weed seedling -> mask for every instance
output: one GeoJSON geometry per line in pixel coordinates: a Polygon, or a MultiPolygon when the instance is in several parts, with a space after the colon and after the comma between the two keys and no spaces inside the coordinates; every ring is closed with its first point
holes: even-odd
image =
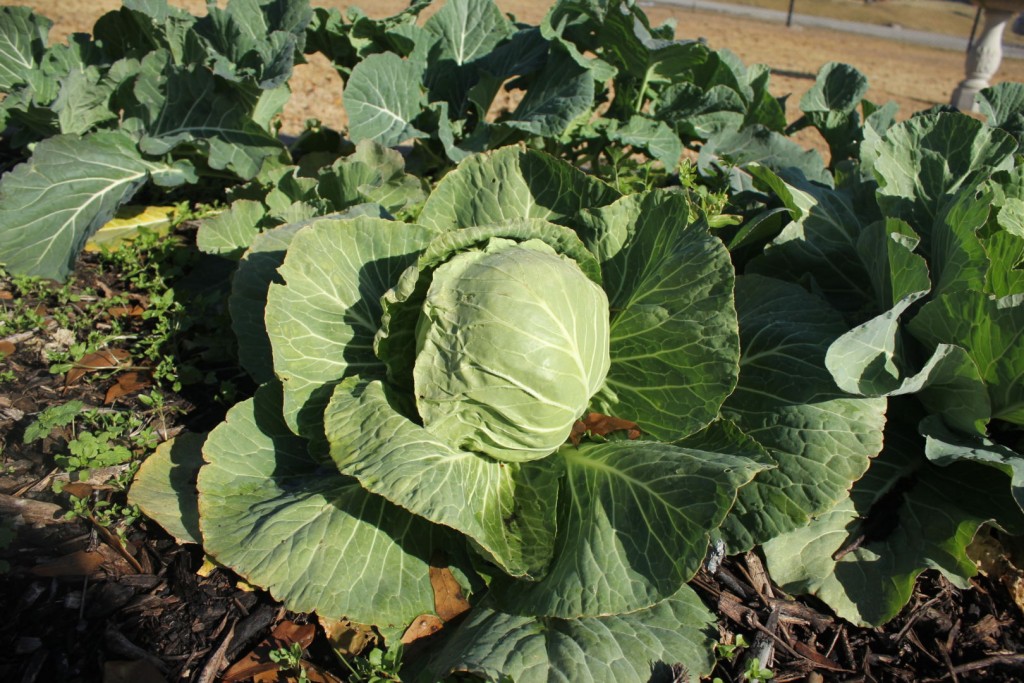
{"type": "Polygon", "coordinates": [[[277,664],[282,671],[291,671],[298,675],[298,683],[308,683],[309,679],[305,668],[302,664],[303,652],[302,646],[298,642],[294,642],[288,647],[283,647],[272,650],[269,654],[270,660],[277,664]]]}
{"type": "Polygon", "coordinates": [[[401,682],[399,672],[401,667],[403,652],[402,642],[397,642],[389,647],[386,651],[379,648],[373,648],[364,656],[354,657],[350,659],[336,652],[338,657],[351,673],[350,680],[366,683],[376,683],[401,682]]]}

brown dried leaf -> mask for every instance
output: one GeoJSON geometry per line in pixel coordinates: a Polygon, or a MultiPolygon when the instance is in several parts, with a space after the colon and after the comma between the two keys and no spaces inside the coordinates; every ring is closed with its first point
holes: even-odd
{"type": "Polygon", "coordinates": [[[443,628],[444,624],[440,618],[435,615],[429,614],[425,614],[416,618],[403,635],[401,641],[404,645],[408,645],[420,639],[433,635],[443,628]]]}
{"type": "Polygon", "coordinates": [[[818,652],[813,648],[798,640],[792,642],[793,648],[802,656],[809,661],[815,664],[816,667],[834,671],[848,671],[840,666],[824,655],[818,652]]]}
{"type": "Polygon", "coordinates": [[[369,646],[377,641],[377,637],[371,626],[355,623],[346,619],[334,620],[319,617],[319,622],[324,631],[328,641],[334,650],[345,656],[357,655],[369,646]]]}
{"type": "Polygon", "coordinates": [[[104,401],[104,405],[110,405],[118,399],[131,394],[136,393],[150,386],[151,382],[147,379],[143,378],[138,372],[127,372],[119,376],[117,383],[111,386],[106,393],[104,401]]]}
{"type": "Polygon", "coordinates": [[[628,438],[632,440],[638,439],[641,434],[638,425],[634,422],[624,419],[592,412],[587,414],[583,420],[577,421],[573,426],[568,439],[577,447],[585,435],[590,434],[603,437],[617,431],[627,431],[628,438]]]}
{"type": "Polygon", "coordinates": [[[429,577],[434,593],[435,611],[443,622],[451,621],[470,609],[470,604],[466,599],[458,582],[448,567],[429,566],[429,577]]]}
{"type": "Polygon", "coordinates": [[[49,562],[35,566],[31,571],[34,575],[46,577],[93,577],[101,574],[101,568],[105,567],[119,574],[132,573],[132,569],[121,555],[107,545],[99,544],[94,551],[81,550],[68,554],[49,562]]]}
{"type": "Polygon", "coordinates": [[[142,306],[136,305],[132,307],[124,306],[114,306],[107,309],[107,314],[111,317],[140,317],[145,313],[145,309],[142,306]]]}
{"type": "Polygon", "coordinates": [[[64,485],[62,489],[62,492],[77,498],[85,498],[92,494],[94,487],[88,483],[82,482],[71,482],[64,485]]]}
{"type": "Polygon", "coordinates": [[[65,386],[69,386],[77,382],[88,372],[107,370],[130,364],[130,354],[122,349],[105,349],[87,355],[78,361],[68,372],[65,379],[65,386]]]}
{"type": "Polygon", "coordinates": [[[0,340],[0,359],[6,356],[9,356],[14,354],[16,350],[16,345],[12,342],[5,340],[0,340]]]}

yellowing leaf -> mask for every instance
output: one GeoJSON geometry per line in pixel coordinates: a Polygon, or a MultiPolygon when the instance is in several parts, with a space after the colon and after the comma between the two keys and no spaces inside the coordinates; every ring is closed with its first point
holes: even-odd
{"type": "Polygon", "coordinates": [[[107,222],[85,245],[85,252],[98,252],[104,249],[115,251],[122,242],[134,239],[142,227],[166,235],[176,212],[175,206],[149,206],[127,205],[120,208],[113,219],[107,222]]]}

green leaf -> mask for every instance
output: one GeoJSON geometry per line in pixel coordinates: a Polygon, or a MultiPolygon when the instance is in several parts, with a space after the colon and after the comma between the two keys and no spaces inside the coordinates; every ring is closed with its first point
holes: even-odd
{"type": "Polygon", "coordinates": [[[848,193],[803,181],[788,182],[781,176],[765,166],[751,165],[747,170],[777,195],[789,210],[793,219],[760,257],[752,259],[746,271],[791,281],[804,277],[812,278],[816,289],[820,289],[829,302],[843,311],[857,311],[876,298],[871,288],[872,280],[858,256],[858,243],[863,231],[861,214],[854,207],[853,199],[848,193]]]}
{"type": "Polygon", "coordinates": [[[524,96],[512,113],[500,121],[503,125],[535,135],[550,137],[561,135],[575,119],[590,110],[594,103],[594,83],[590,70],[579,65],[563,51],[552,50],[544,67],[536,77],[531,80],[524,96]]]}
{"type": "Polygon", "coordinates": [[[701,150],[698,162],[703,169],[717,157],[723,158],[730,164],[744,166],[756,162],[776,171],[788,170],[792,173],[800,173],[807,180],[828,186],[833,182],[821,157],[815,150],[805,149],[791,139],[760,124],[755,124],[739,129],[727,128],[710,136],[701,150]]]}
{"type": "Polygon", "coordinates": [[[926,345],[951,344],[961,346],[974,362],[987,386],[992,410],[992,416],[1019,425],[1024,425],[1024,293],[995,299],[977,292],[960,291],[942,295],[930,301],[909,323],[909,331],[926,345]]]}
{"type": "Polygon", "coordinates": [[[834,111],[849,114],[854,112],[868,91],[867,78],[853,66],[836,62],[829,62],[819,69],[814,85],[800,99],[800,109],[804,112],[823,112],[834,111]]]}
{"type": "Polygon", "coordinates": [[[241,259],[233,277],[228,303],[232,328],[237,338],[239,362],[259,385],[274,380],[273,354],[265,320],[268,292],[272,283],[283,284],[277,272],[284,260],[286,252],[295,234],[304,227],[305,223],[293,223],[268,230],[253,237],[250,248],[241,259]]]}
{"type": "Polygon", "coordinates": [[[915,252],[920,240],[905,221],[890,218],[883,221],[877,221],[863,228],[857,242],[857,253],[866,270],[874,291],[876,311],[888,310],[913,293],[930,290],[931,282],[928,265],[924,257],[915,252]]]}
{"type": "Polygon", "coordinates": [[[613,188],[558,159],[536,151],[525,151],[518,147],[512,146],[469,158],[440,181],[427,200],[419,219],[422,224],[444,230],[501,223],[517,218],[538,218],[575,228],[578,214],[585,209],[611,203],[620,196],[613,188]]]}
{"type": "Polygon", "coordinates": [[[216,254],[231,258],[238,258],[251,243],[261,228],[261,223],[268,214],[265,208],[260,202],[249,200],[239,200],[234,202],[224,211],[210,218],[203,220],[197,233],[197,247],[205,253],[216,254]]]}
{"type": "Polygon", "coordinates": [[[113,216],[118,206],[126,202],[147,182],[180,183],[184,179],[177,169],[162,163],[147,161],[140,155],[130,137],[121,132],[99,132],[86,137],[58,136],[40,142],[29,162],[20,165],[5,176],[0,184],[0,258],[9,272],[63,280],[71,270],[75,259],[89,237],[113,216]]]}
{"type": "Polygon", "coordinates": [[[555,558],[547,574],[539,582],[498,582],[493,589],[500,608],[511,613],[569,618],[621,614],[647,608],[675,593],[696,573],[706,553],[711,532],[717,528],[734,503],[737,489],[747,483],[764,465],[746,458],[695,450],[649,441],[618,441],[600,444],[566,445],[555,456],[565,465],[566,477],[558,499],[558,534],[555,544],[555,558]]]}
{"type": "Polygon", "coordinates": [[[805,524],[809,518],[831,508],[866,471],[871,459],[881,450],[886,400],[878,398],[853,398],[840,391],[824,364],[827,348],[847,329],[838,313],[796,285],[749,274],[737,280],[736,299],[742,349],[738,387],[723,406],[723,414],[764,447],[778,463],[778,468],[763,473],[741,491],[736,507],[723,526],[732,551],[740,551],[805,524]]]}
{"type": "Polygon", "coordinates": [[[466,534],[504,571],[515,576],[540,577],[551,558],[555,526],[553,501],[557,495],[557,472],[549,462],[525,463],[502,463],[476,453],[456,450],[392,408],[381,382],[361,383],[354,379],[339,384],[323,417],[332,459],[343,473],[357,478],[366,489],[426,519],[466,534]]]}
{"type": "Polygon", "coordinates": [[[431,54],[431,59],[440,67],[451,68],[452,63],[459,66],[467,64],[492,52],[498,44],[511,35],[514,30],[512,24],[492,0],[450,0],[424,24],[424,28],[439,37],[437,51],[431,54]]]}
{"type": "MultiPolygon", "coordinates": [[[[868,88],[867,78],[853,66],[832,62],[823,66],[818,72],[815,83],[801,99],[800,108],[804,113],[803,120],[816,127],[828,143],[833,168],[838,161],[849,158],[857,158],[858,148],[863,136],[856,108],[863,100],[868,88]]],[[[797,122],[796,127],[803,122],[797,122]]]]}
{"type": "Polygon", "coordinates": [[[847,392],[864,396],[885,396],[916,391],[917,378],[908,378],[906,364],[899,343],[899,318],[910,307],[927,294],[927,290],[911,293],[896,303],[893,308],[845,333],[829,346],[825,363],[839,387],[847,392]]]}
{"type": "Polygon", "coordinates": [[[956,586],[965,587],[978,569],[965,552],[981,524],[1008,516],[1019,524],[1020,511],[1009,496],[1004,473],[967,462],[945,468],[924,467],[919,440],[911,444],[897,440],[898,446],[889,446],[892,435],[887,432],[887,448],[845,500],[804,527],[766,542],[764,549],[771,575],[787,592],[816,594],[842,617],[859,625],[877,626],[893,618],[910,599],[917,576],[926,569],[937,569],[956,586]],[[834,561],[832,555],[865,532],[864,519],[873,515],[874,522],[889,530],[882,538],[867,538],[865,544],[834,561]],[[871,508],[889,493],[876,510],[871,508]]]}
{"type": "Polygon", "coordinates": [[[452,674],[465,672],[494,682],[510,677],[518,683],[544,683],[563,679],[570,671],[573,678],[601,683],[648,680],[654,672],[663,671],[679,663],[693,677],[708,675],[714,663],[713,644],[717,636],[713,626],[714,619],[694,591],[685,585],[677,594],[652,607],[629,614],[568,620],[512,615],[485,605],[475,608],[429,665],[426,680],[438,680],[452,674]]]}
{"type": "Polygon", "coordinates": [[[112,58],[141,57],[154,50],[164,49],[170,52],[175,63],[180,64],[188,61],[187,48],[195,39],[192,28],[197,18],[180,7],[168,5],[167,0],[125,0],[119,9],[104,14],[93,27],[93,39],[103,45],[104,52],[112,58]]]}
{"type": "Polygon", "coordinates": [[[210,56],[214,73],[228,80],[239,82],[248,80],[257,84],[260,89],[271,90],[283,85],[291,76],[296,54],[301,54],[304,45],[306,28],[312,20],[312,11],[307,0],[230,0],[225,10],[214,5],[208,6],[207,15],[195,23],[194,33],[202,39],[210,56]]]}
{"type": "Polygon", "coordinates": [[[360,217],[349,220],[317,220],[294,237],[279,273],[286,280],[284,285],[271,284],[267,302],[266,325],[272,343],[275,370],[285,386],[285,420],[294,431],[312,438],[321,423],[322,411],[335,384],[346,376],[361,374],[368,377],[384,375],[385,367],[374,353],[373,340],[380,324],[381,309],[380,298],[397,280],[405,268],[414,263],[419,253],[436,233],[428,228],[369,217],[360,217]]]}
{"type": "Polygon", "coordinates": [[[392,53],[370,55],[353,69],[344,91],[346,111],[349,117],[350,135],[354,141],[371,140],[388,147],[397,145],[412,138],[424,137],[426,134],[416,129],[412,122],[426,106],[426,99],[422,91],[423,65],[413,60],[404,60],[392,53]]]}
{"type": "Polygon", "coordinates": [[[9,93],[14,87],[27,83],[31,73],[38,69],[46,50],[49,31],[54,22],[35,12],[29,7],[2,6],[0,10],[0,92],[9,93]]]}
{"type": "Polygon", "coordinates": [[[449,542],[444,531],[366,492],[358,483],[322,466],[308,455],[305,440],[293,435],[281,420],[280,390],[270,384],[230,410],[226,421],[211,432],[202,452],[208,464],[201,469],[198,482],[200,519],[205,551],[255,585],[262,586],[294,612],[315,612],[327,619],[346,618],[391,629],[404,627],[419,615],[433,611],[434,599],[428,575],[430,556],[449,542]]]}
{"type": "Polygon", "coordinates": [[[187,432],[175,438],[161,443],[139,468],[128,494],[128,503],[137,505],[144,514],[157,522],[181,544],[189,543],[202,544],[196,484],[199,469],[203,466],[202,447],[208,435],[187,432]]]}
{"type": "Polygon", "coordinates": [[[400,153],[369,140],[358,143],[354,153],[337,161],[330,167],[319,172],[316,190],[320,197],[327,200],[336,212],[359,203],[374,202],[393,214],[422,202],[426,197],[421,179],[405,172],[405,162],[400,153]]]}
{"type": "Polygon", "coordinates": [[[981,90],[975,97],[979,112],[985,116],[988,125],[1001,129],[1011,134],[1020,142],[1024,137],[1024,83],[1004,82],[981,90]]]}
{"type": "Polygon", "coordinates": [[[74,68],[62,79],[59,92],[51,107],[57,113],[61,134],[84,134],[90,132],[101,124],[117,118],[117,113],[111,110],[110,98],[115,85],[101,78],[100,70],[95,67],[74,68]]]}
{"type": "Polygon", "coordinates": [[[631,117],[625,125],[619,127],[612,132],[609,137],[614,141],[624,145],[629,145],[645,151],[652,157],[660,161],[669,173],[674,173],[678,166],[680,158],[683,152],[683,144],[678,135],[663,121],[657,121],[639,115],[631,117]]]}
{"type": "MultiPolygon", "coordinates": [[[[250,103],[237,86],[216,77],[204,68],[166,66],[160,75],[138,80],[135,92],[140,102],[144,135],[138,146],[145,154],[165,155],[182,145],[193,145],[206,152],[210,168],[232,171],[244,179],[256,177],[267,158],[280,154],[284,149],[282,143],[253,120],[250,103]]],[[[161,64],[155,63],[148,68],[159,68],[161,64]]]]}
{"type": "Polygon", "coordinates": [[[976,119],[958,114],[939,113],[919,116],[892,126],[869,154],[877,156],[873,169],[879,183],[878,202],[887,215],[904,219],[916,230],[922,233],[935,223],[942,207],[958,194],[968,194],[994,172],[1011,167],[1017,143],[1009,134],[986,126],[976,119]]]}
{"type": "Polygon", "coordinates": [[[595,403],[598,411],[637,422],[643,432],[658,440],[673,441],[700,430],[717,417],[723,401],[733,391],[738,370],[739,340],[733,300],[734,273],[727,249],[699,223],[691,221],[687,199],[681,194],[655,193],[627,197],[592,214],[596,217],[607,216],[607,221],[593,237],[597,242],[608,242],[599,235],[618,232],[628,235],[620,251],[602,254],[605,285],[612,312],[611,343],[612,363],[604,390],[595,403]]]}
{"type": "MultiPolygon", "coordinates": [[[[979,435],[968,437],[956,434],[944,426],[941,422],[930,416],[923,421],[920,428],[925,438],[925,455],[930,461],[942,466],[946,466],[963,460],[981,463],[994,468],[1010,477],[1010,488],[1014,499],[1020,507],[1024,511],[1024,455],[1005,446],[996,443],[979,435]]],[[[1020,533],[1007,524],[1011,533],[1020,533]]],[[[997,523],[1005,521],[997,519],[997,523]]]]}

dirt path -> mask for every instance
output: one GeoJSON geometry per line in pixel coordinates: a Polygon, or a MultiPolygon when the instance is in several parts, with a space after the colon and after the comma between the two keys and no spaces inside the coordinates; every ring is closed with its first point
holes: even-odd
{"type": "MultiPolygon", "coordinates": [[[[871,88],[867,96],[876,102],[897,101],[902,117],[935,104],[947,103],[964,70],[964,54],[814,28],[784,26],[684,8],[652,4],[644,8],[654,24],[672,18],[676,20],[678,38],[704,37],[713,48],[727,48],[737,53],[746,63],[767,63],[774,70],[772,91],[777,95],[789,94],[788,111],[791,120],[797,117],[799,97],[809,88],[819,67],[830,60],[852,64],[867,75],[871,88]]],[[[318,118],[332,127],[344,126],[340,80],[324,59],[313,57],[310,64],[298,67],[292,83],[294,93],[285,114],[285,132],[300,131],[306,118],[318,118]]],[[[51,38],[58,41],[71,31],[90,31],[95,20],[105,12],[120,6],[120,0],[19,0],[56,21],[51,38]]],[[[532,0],[497,0],[500,7],[526,23],[537,24],[542,18],[549,4],[532,0]]],[[[404,0],[377,0],[360,5],[373,16],[389,16],[407,5],[404,0]]],[[[1024,81],[1024,60],[1006,59],[995,80],[1024,81]]],[[[206,13],[203,0],[173,0],[195,14],[206,13]]],[[[336,0],[312,0],[316,6],[347,6],[336,0]]]]}

